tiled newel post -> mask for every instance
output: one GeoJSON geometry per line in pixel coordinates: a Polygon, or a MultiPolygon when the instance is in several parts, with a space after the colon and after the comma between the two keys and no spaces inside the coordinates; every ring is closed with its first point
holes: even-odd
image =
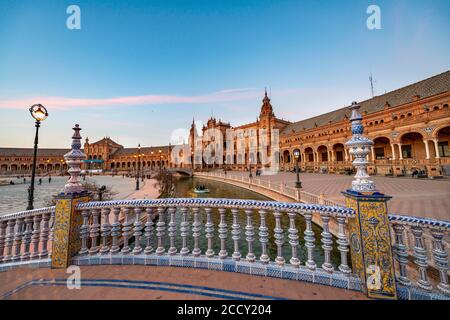
{"type": "Polygon", "coordinates": [[[378,192],[377,193],[374,182],[370,180],[367,171],[367,157],[374,142],[363,135],[362,117],[359,111],[360,106],[354,101],[351,107],[351,128],[353,136],[346,144],[354,158],[353,164],[357,170],[351,189],[343,192],[346,198],[346,206],[355,210],[355,217],[349,219],[349,234],[351,250],[352,267],[361,279],[365,291],[368,297],[383,299],[397,299],[394,267],[387,208],[387,201],[391,198],[378,192]]]}
{"type": "Polygon", "coordinates": [[[71,263],[71,258],[81,249],[80,228],[82,226],[83,218],[81,212],[74,209],[79,202],[85,202],[90,200],[89,193],[83,189],[82,185],[79,180],[81,169],[82,160],[85,158],[85,154],[81,151],[81,137],[79,132],[81,129],[77,123],[73,129],[74,133],[72,137],[72,142],[71,149],[64,157],[68,166],[68,170],[70,177],[65,186],[63,191],[57,198],[54,228],[54,238],[52,246],[52,268],[67,268],[71,263]]]}

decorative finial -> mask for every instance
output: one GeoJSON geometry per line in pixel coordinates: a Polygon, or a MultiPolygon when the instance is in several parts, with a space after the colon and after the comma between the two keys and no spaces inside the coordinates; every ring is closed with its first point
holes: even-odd
{"type": "Polygon", "coordinates": [[[81,171],[81,167],[82,161],[86,156],[81,150],[81,137],[79,132],[81,129],[78,124],[75,124],[74,131],[72,138],[71,150],[64,155],[64,160],[65,159],[69,169],[68,170],[70,177],[64,187],[63,193],[68,194],[81,193],[85,191],[81,184],[79,180],[79,176],[81,171]]]}
{"type": "Polygon", "coordinates": [[[356,175],[353,177],[355,178],[352,182],[352,186],[351,190],[358,192],[371,192],[375,191],[375,185],[373,181],[369,180],[370,176],[367,172],[367,164],[368,166],[367,156],[370,152],[370,149],[373,145],[373,141],[364,136],[363,137],[364,128],[362,124],[362,116],[359,111],[360,105],[356,102],[352,102],[352,104],[349,108],[351,111],[351,116],[350,118],[352,135],[351,139],[344,144],[350,149],[349,153],[354,156],[353,166],[357,169],[356,175]]]}

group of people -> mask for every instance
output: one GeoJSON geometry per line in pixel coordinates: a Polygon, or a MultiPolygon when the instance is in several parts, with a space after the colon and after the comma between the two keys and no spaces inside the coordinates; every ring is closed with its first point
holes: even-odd
{"type": "MultiPolygon", "coordinates": [[[[25,176],[21,176],[23,177],[23,184],[27,183],[27,180],[25,176]]],[[[42,178],[39,178],[38,181],[38,185],[42,185],[42,178]]],[[[12,180],[10,180],[9,184],[11,185],[15,185],[16,183],[12,180]]],[[[48,183],[50,184],[52,179],[50,175],[48,177],[48,183]]],[[[15,178],[19,179],[22,177],[18,176],[15,178]]]]}

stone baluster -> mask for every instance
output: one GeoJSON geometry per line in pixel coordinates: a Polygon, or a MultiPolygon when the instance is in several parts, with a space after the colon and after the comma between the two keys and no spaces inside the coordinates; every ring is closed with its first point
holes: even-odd
{"type": "Polygon", "coordinates": [[[285,260],[283,256],[282,247],[284,243],[283,229],[281,227],[281,213],[275,209],[274,213],[275,219],[275,224],[274,233],[275,243],[277,246],[277,256],[275,259],[275,263],[276,261],[277,265],[282,266],[285,264],[285,260]]]}
{"type": "Polygon", "coordinates": [[[306,245],[308,258],[306,262],[306,266],[311,270],[315,270],[316,268],[316,264],[314,258],[315,238],[314,233],[312,229],[312,214],[308,212],[307,211],[304,215],[306,226],[304,233],[305,247],[306,245]]]}
{"type": "Polygon", "coordinates": [[[168,233],[170,240],[170,247],[167,252],[171,255],[175,255],[177,251],[175,244],[176,231],[177,229],[176,219],[175,214],[176,216],[176,208],[172,207],[168,208],[168,212],[170,216],[170,220],[169,224],[168,233]]]}
{"type": "MultiPolygon", "coordinates": [[[[21,257],[22,262],[30,259],[30,248],[32,232],[33,217],[26,217],[25,220],[25,229],[23,239],[24,247],[24,251],[21,257]]],[[[0,256],[0,260],[1,262],[1,258],[0,256]]]]}
{"type": "Polygon", "coordinates": [[[124,208],[123,211],[125,219],[123,225],[122,230],[123,242],[123,246],[121,251],[123,254],[127,254],[131,252],[131,248],[129,244],[129,240],[132,234],[132,223],[130,217],[130,213],[132,209],[133,208],[124,208]]]}
{"type": "Polygon", "coordinates": [[[194,243],[194,247],[192,251],[192,254],[196,257],[200,256],[201,252],[200,248],[199,247],[199,242],[201,227],[201,223],[199,220],[199,208],[192,208],[193,214],[193,221],[192,228],[194,243]]]}
{"type": "Polygon", "coordinates": [[[254,262],[256,258],[256,257],[253,251],[254,233],[254,229],[252,221],[252,217],[253,211],[252,209],[246,209],[245,211],[247,219],[247,223],[245,229],[246,240],[248,244],[248,252],[246,256],[246,260],[250,262],[254,262]]]}
{"type": "Polygon", "coordinates": [[[295,224],[295,219],[297,215],[297,214],[293,212],[289,212],[288,214],[290,223],[289,230],[288,229],[289,235],[288,234],[289,240],[289,244],[291,245],[292,255],[292,256],[289,262],[295,267],[299,267],[300,263],[300,261],[298,257],[298,250],[299,242],[298,231],[295,224]]]}
{"type": "Polygon", "coordinates": [[[220,216],[220,220],[218,232],[219,232],[219,236],[221,244],[221,248],[219,252],[219,258],[221,259],[225,259],[228,255],[226,248],[227,230],[228,232],[227,225],[225,219],[226,208],[220,208],[218,209],[220,216]]]}
{"type": "Polygon", "coordinates": [[[99,232],[100,230],[100,225],[99,221],[100,213],[100,209],[92,209],[92,223],[90,226],[90,231],[89,235],[91,239],[91,246],[89,250],[89,255],[94,255],[98,253],[99,251],[99,247],[97,243],[98,238],[100,234],[99,232]]]}
{"type": "Polygon", "coordinates": [[[48,245],[48,241],[49,231],[50,231],[49,226],[50,214],[45,212],[42,216],[42,220],[43,224],[42,229],[40,233],[40,246],[42,247],[42,251],[40,252],[39,257],[41,259],[46,258],[48,257],[48,253],[47,249],[48,245]]]}
{"type": "Polygon", "coordinates": [[[240,226],[238,223],[238,209],[233,208],[231,210],[233,218],[232,231],[232,238],[234,242],[234,251],[232,255],[232,257],[235,261],[240,260],[241,256],[241,254],[239,250],[240,230],[240,226]]]}
{"type": "Polygon", "coordinates": [[[157,229],[156,227],[158,242],[158,246],[156,250],[156,254],[158,255],[162,255],[165,251],[164,245],[163,238],[165,234],[165,222],[164,218],[165,208],[159,207],[157,210],[159,217],[157,224],[157,229]]]}
{"type": "Polygon", "coordinates": [[[259,236],[259,240],[261,244],[261,248],[262,250],[261,255],[259,259],[263,264],[265,264],[269,263],[270,259],[270,258],[267,253],[268,233],[268,229],[266,225],[266,216],[267,212],[264,210],[259,210],[260,219],[259,236]]]}
{"type": "Polygon", "coordinates": [[[112,242],[110,252],[112,254],[116,254],[120,252],[120,248],[118,244],[119,236],[120,238],[121,225],[119,219],[121,209],[118,207],[114,208],[113,207],[114,220],[111,226],[111,232],[112,242]]]}
{"type": "Polygon", "coordinates": [[[436,267],[439,271],[440,281],[437,286],[439,290],[448,295],[450,294],[450,287],[448,281],[448,255],[446,251],[444,246],[443,239],[444,234],[442,230],[432,229],[431,233],[433,237],[433,254],[436,267]]]}
{"type": "Polygon", "coordinates": [[[345,224],[346,218],[344,217],[337,217],[338,229],[337,239],[338,249],[340,253],[340,264],[338,268],[339,270],[345,274],[349,274],[351,273],[351,269],[348,264],[347,257],[347,255],[349,251],[349,243],[346,235],[345,234],[345,224]]]}
{"type": "Polygon", "coordinates": [[[31,241],[33,246],[33,251],[30,256],[31,259],[38,259],[39,257],[39,243],[42,215],[35,215],[33,218],[33,228],[32,237],[31,241]]]}
{"type": "Polygon", "coordinates": [[[22,240],[23,236],[23,232],[24,218],[18,218],[16,221],[16,232],[15,232],[13,240],[14,244],[14,253],[11,260],[14,261],[19,261],[20,259],[22,240]]]}
{"type": "Polygon", "coordinates": [[[187,238],[189,230],[189,224],[187,215],[188,209],[189,208],[183,207],[180,209],[181,213],[181,220],[180,227],[182,242],[182,247],[180,251],[180,254],[184,256],[188,254],[189,250],[187,246],[187,238]]]}
{"type": "Polygon", "coordinates": [[[102,246],[100,249],[100,254],[104,254],[108,253],[110,249],[108,243],[109,237],[111,234],[111,226],[109,222],[109,216],[111,209],[107,208],[103,208],[101,211],[103,223],[101,224],[101,228],[102,246]]]}
{"type": "Polygon", "coordinates": [[[48,254],[48,255],[51,259],[52,253],[54,237],[54,233],[55,217],[56,214],[55,211],[52,211],[50,214],[50,218],[49,227],[50,231],[49,232],[49,238],[50,246],[48,254]]]}
{"type": "Polygon", "coordinates": [[[16,219],[12,219],[7,222],[8,229],[5,240],[5,255],[3,259],[4,262],[8,262],[12,260],[12,249],[14,241],[14,230],[16,222],[16,219]]]}
{"type": "Polygon", "coordinates": [[[411,282],[408,276],[407,272],[408,256],[407,247],[404,242],[404,231],[405,227],[401,224],[393,224],[393,228],[395,235],[395,243],[393,247],[393,250],[395,254],[395,257],[399,265],[399,275],[397,279],[400,283],[407,286],[411,286],[411,282]]]}
{"type": "Polygon", "coordinates": [[[3,262],[8,262],[12,260],[12,249],[14,242],[14,226],[16,225],[16,221],[15,219],[11,219],[9,220],[8,221],[8,227],[5,239],[5,255],[3,259],[3,262]]]}
{"type": "Polygon", "coordinates": [[[428,279],[427,270],[428,265],[426,251],[424,247],[423,232],[422,228],[418,226],[413,226],[411,230],[414,236],[415,242],[413,249],[414,249],[414,254],[412,255],[416,258],[414,262],[418,266],[419,272],[419,279],[417,282],[418,286],[426,290],[431,290],[432,287],[428,279]]]}
{"type": "Polygon", "coordinates": [[[333,242],[331,233],[329,231],[329,225],[330,217],[325,215],[321,215],[323,226],[322,225],[323,230],[321,234],[322,238],[321,240],[322,244],[322,248],[324,249],[324,264],[323,262],[322,267],[325,271],[329,272],[333,272],[334,269],[332,264],[331,263],[331,254],[333,242]]]}
{"type": "Polygon", "coordinates": [[[146,246],[143,253],[148,254],[149,254],[153,252],[153,248],[151,244],[154,226],[154,224],[152,218],[153,208],[147,208],[145,209],[146,213],[146,221],[145,228],[146,246]]]}
{"type": "Polygon", "coordinates": [[[83,220],[82,224],[80,228],[81,248],[79,252],[80,255],[84,255],[88,253],[88,248],[89,228],[89,217],[90,213],[89,209],[85,209],[81,212],[83,220]]]}
{"type": "Polygon", "coordinates": [[[6,236],[7,222],[5,221],[0,221],[0,263],[2,262],[4,258],[5,240],[6,236]]]}
{"type": "Polygon", "coordinates": [[[205,210],[207,218],[205,226],[206,237],[207,241],[207,245],[208,247],[205,253],[208,258],[212,258],[214,255],[213,244],[212,246],[213,234],[214,230],[213,225],[211,214],[212,209],[210,208],[205,208],[205,210]]]}
{"type": "Polygon", "coordinates": [[[135,238],[135,244],[134,248],[132,252],[134,254],[140,254],[143,250],[140,242],[142,234],[143,225],[141,219],[142,208],[135,208],[134,211],[135,212],[134,229],[133,228],[134,233],[133,234],[135,238]]]}

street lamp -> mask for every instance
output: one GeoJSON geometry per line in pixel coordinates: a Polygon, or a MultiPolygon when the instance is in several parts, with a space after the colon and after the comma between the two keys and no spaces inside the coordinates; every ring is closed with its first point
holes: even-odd
{"type": "Polygon", "coordinates": [[[162,169],[162,157],[163,159],[162,154],[162,150],[159,150],[160,158],[160,172],[162,169]]]}
{"type": "Polygon", "coordinates": [[[140,161],[141,147],[139,143],[138,147],[137,164],[136,182],[136,190],[139,190],[139,181],[140,165],[140,161]]]}
{"type": "MultiPolygon", "coordinates": [[[[141,170],[141,180],[143,183],[144,179],[144,167],[145,161],[143,161],[143,164],[141,170]]],[[[142,152],[141,156],[144,157],[144,155],[142,152]]]]}
{"type": "Polygon", "coordinates": [[[36,168],[37,149],[38,143],[38,133],[41,121],[44,121],[48,117],[48,113],[46,109],[43,105],[39,104],[34,104],[36,105],[31,106],[29,110],[32,117],[36,120],[35,125],[36,129],[34,143],[34,149],[32,169],[32,174],[30,187],[28,189],[28,203],[27,210],[33,210],[34,192],[34,184],[36,168]]]}
{"type": "Polygon", "coordinates": [[[191,166],[193,172],[194,170],[194,151],[191,151],[191,166]]]}
{"type": "Polygon", "coordinates": [[[297,149],[296,148],[293,152],[295,160],[296,160],[296,178],[297,180],[295,186],[297,188],[302,188],[301,182],[299,176],[299,168],[298,163],[300,156],[300,151],[297,149]]]}

